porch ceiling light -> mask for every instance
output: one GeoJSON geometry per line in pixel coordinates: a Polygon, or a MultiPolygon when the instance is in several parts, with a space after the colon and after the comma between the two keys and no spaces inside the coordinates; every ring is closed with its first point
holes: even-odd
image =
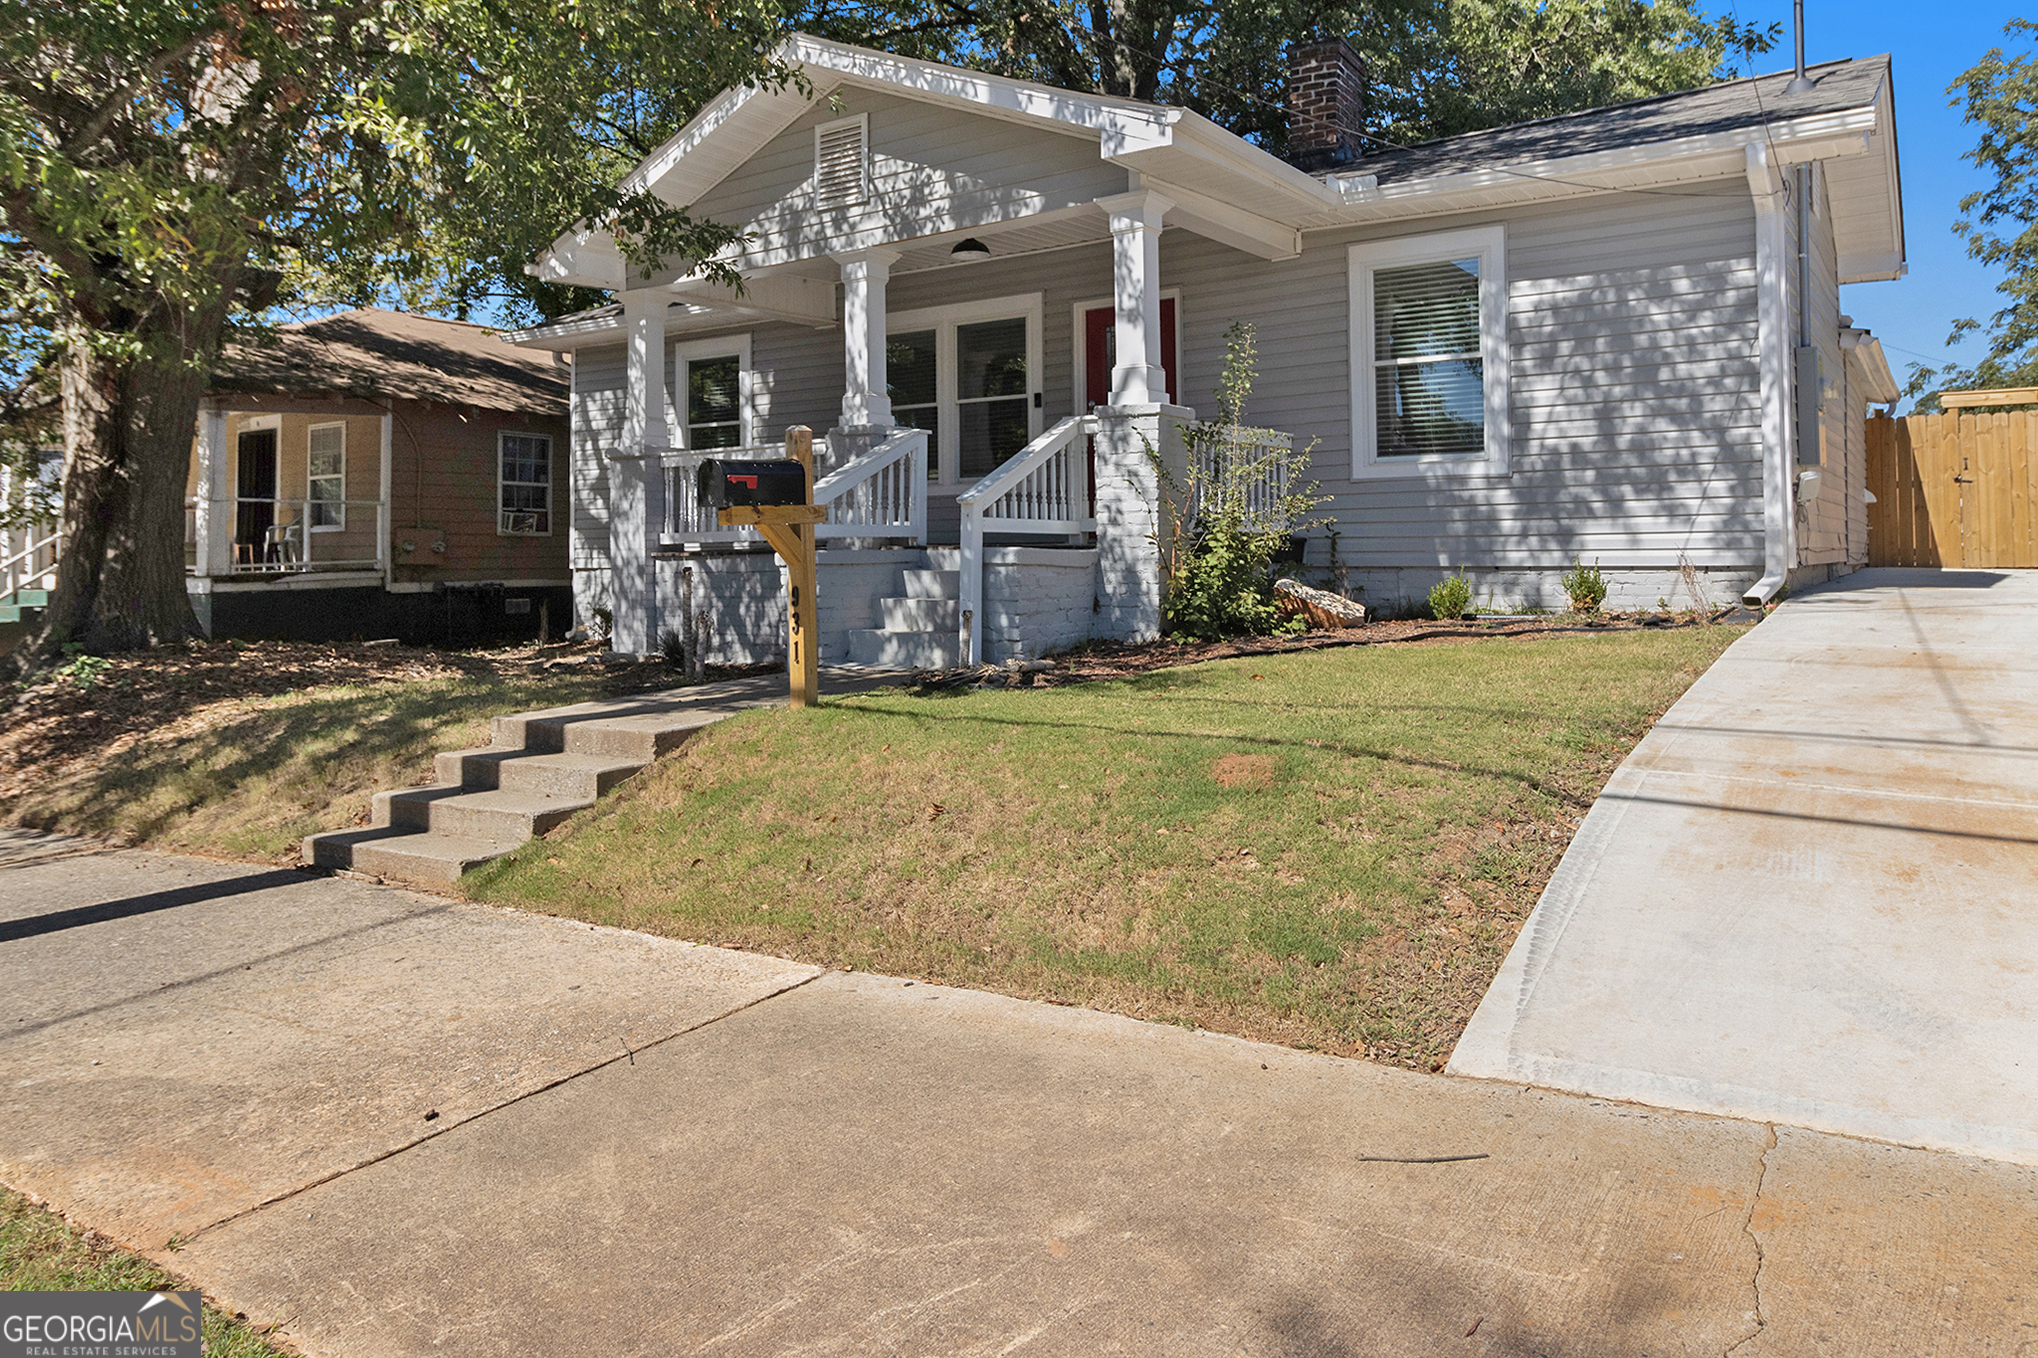
{"type": "Polygon", "coordinates": [[[951,258],[961,261],[971,261],[991,258],[992,253],[989,247],[979,239],[967,238],[956,244],[951,250],[951,258]]]}

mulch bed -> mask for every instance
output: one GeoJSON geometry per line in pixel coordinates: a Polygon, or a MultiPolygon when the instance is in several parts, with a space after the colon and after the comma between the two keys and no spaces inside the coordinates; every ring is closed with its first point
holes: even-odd
{"type": "Polygon", "coordinates": [[[1758,613],[1735,606],[1710,614],[1602,614],[1587,618],[1569,614],[1499,617],[1446,624],[1430,620],[1392,620],[1333,630],[1315,630],[1286,636],[1241,638],[1219,642],[1089,643],[1049,659],[915,672],[914,690],[928,692],[969,688],[1047,687],[1125,678],[1157,670],[1218,660],[1376,644],[1448,643],[1471,639],[1607,633],[1760,621],[1758,613]]]}

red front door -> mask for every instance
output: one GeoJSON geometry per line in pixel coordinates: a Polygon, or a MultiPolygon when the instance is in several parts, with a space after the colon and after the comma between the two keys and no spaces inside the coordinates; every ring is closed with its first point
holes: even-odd
{"type": "MultiPolygon", "coordinates": [[[[1085,363],[1085,415],[1107,401],[1111,390],[1111,371],[1115,363],[1115,308],[1106,306],[1085,310],[1084,315],[1085,363]]],[[[1175,299],[1163,297],[1161,304],[1162,359],[1171,403],[1181,404],[1184,399],[1177,375],[1175,299]]],[[[1096,486],[1094,440],[1087,444],[1087,455],[1090,504],[1096,504],[1096,486]]]]}
{"type": "MultiPolygon", "coordinates": [[[[1084,314],[1085,358],[1085,414],[1108,400],[1111,387],[1111,372],[1115,362],[1115,309],[1107,306],[1087,310],[1084,314]]],[[[1184,405],[1184,395],[1178,379],[1176,344],[1176,310],[1174,298],[1163,298],[1161,304],[1162,360],[1171,402],[1184,405]]]]}

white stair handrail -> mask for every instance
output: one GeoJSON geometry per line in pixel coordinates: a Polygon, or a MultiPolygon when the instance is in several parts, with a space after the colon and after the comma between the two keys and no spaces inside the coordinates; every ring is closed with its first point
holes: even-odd
{"type": "Polygon", "coordinates": [[[829,509],[829,517],[816,527],[816,538],[905,538],[916,544],[924,543],[927,517],[927,431],[902,427],[861,457],[856,457],[814,483],[813,501],[829,509]]]}
{"type": "Polygon", "coordinates": [[[956,498],[961,514],[960,645],[964,664],[981,664],[983,609],[983,538],[988,525],[1010,531],[1054,533],[1088,532],[1096,528],[1082,439],[1095,435],[1100,427],[1094,415],[1065,417],[956,498]]]}
{"type": "Polygon", "coordinates": [[[62,551],[63,532],[60,524],[41,536],[35,536],[41,530],[35,525],[29,525],[26,530],[28,545],[12,555],[0,560],[0,595],[12,595],[17,589],[30,587],[30,583],[54,572],[62,551]],[[47,566],[37,566],[37,561],[46,550],[50,555],[47,566]]]}

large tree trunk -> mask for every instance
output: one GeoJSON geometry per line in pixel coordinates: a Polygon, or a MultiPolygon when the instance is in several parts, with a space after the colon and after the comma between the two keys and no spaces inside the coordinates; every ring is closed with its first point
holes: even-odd
{"type": "Polygon", "coordinates": [[[44,631],[24,647],[29,663],[54,657],[67,642],[97,653],[132,650],[200,634],[186,591],[184,561],[184,499],[197,416],[223,326],[217,316],[184,316],[177,336],[141,336],[142,358],[110,360],[79,335],[66,349],[62,370],[65,446],[62,557],[44,631]]]}

